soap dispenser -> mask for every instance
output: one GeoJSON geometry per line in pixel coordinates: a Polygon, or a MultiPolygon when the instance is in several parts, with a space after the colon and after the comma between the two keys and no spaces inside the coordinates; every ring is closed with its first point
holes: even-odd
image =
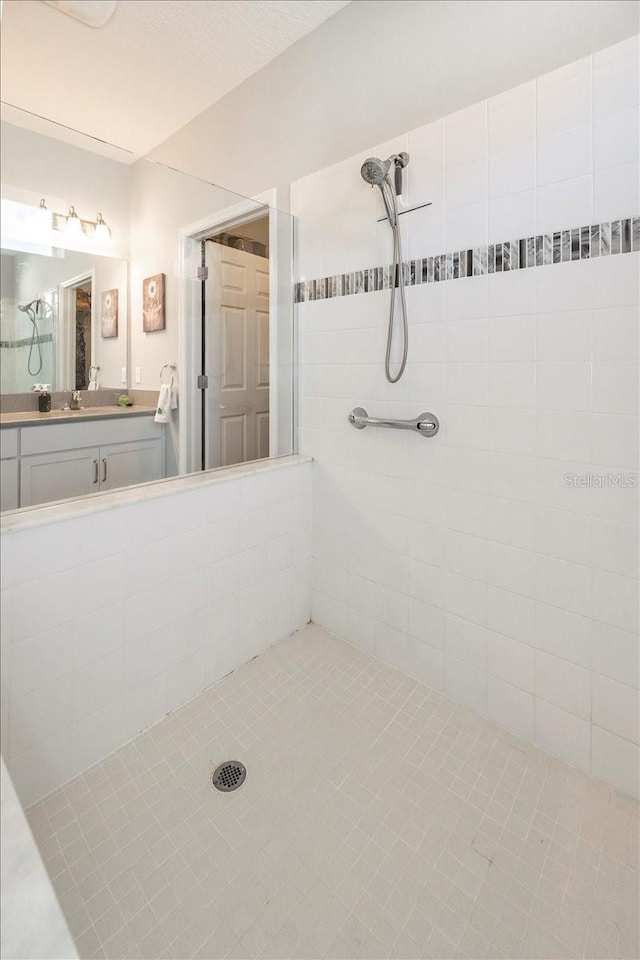
{"type": "Polygon", "coordinates": [[[51,411],[52,398],[50,391],[50,386],[47,384],[40,385],[40,390],[38,398],[38,408],[40,413],[47,413],[51,411]]]}

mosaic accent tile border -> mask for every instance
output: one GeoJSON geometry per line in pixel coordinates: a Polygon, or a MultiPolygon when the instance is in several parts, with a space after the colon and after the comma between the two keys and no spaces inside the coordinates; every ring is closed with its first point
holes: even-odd
{"type": "MultiPolygon", "coordinates": [[[[631,252],[640,252],[640,216],[575,228],[408,261],[401,265],[403,285],[408,286],[530,268],[631,252]]],[[[400,270],[392,277],[392,267],[388,265],[295,283],[294,300],[299,303],[383,290],[399,285],[400,270]]]]}
{"type": "Polygon", "coordinates": [[[12,341],[0,341],[0,348],[6,349],[13,348],[17,348],[29,346],[33,343],[36,344],[41,344],[53,341],[53,334],[51,333],[39,335],[33,339],[30,337],[12,341]]]}

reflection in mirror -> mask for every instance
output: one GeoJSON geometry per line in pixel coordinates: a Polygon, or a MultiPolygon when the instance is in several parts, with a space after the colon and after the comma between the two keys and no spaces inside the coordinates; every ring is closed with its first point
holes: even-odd
{"type": "Polygon", "coordinates": [[[54,391],[121,389],[122,366],[126,366],[127,263],[123,260],[55,249],[48,255],[14,250],[4,247],[0,252],[2,272],[0,312],[0,372],[3,394],[18,394],[31,392],[36,384],[46,384],[54,391]]]}
{"type": "Polygon", "coordinates": [[[24,115],[21,127],[2,122],[2,225],[1,430],[2,510],[7,510],[109,491],[120,487],[294,452],[293,218],[277,209],[275,190],[251,199],[147,159],[139,159],[82,135],[69,142],[68,132],[48,123],[49,137],[30,127],[31,117],[24,115]],[[49,391],[33,392],[35,384],[48,386],[49,391]]]}

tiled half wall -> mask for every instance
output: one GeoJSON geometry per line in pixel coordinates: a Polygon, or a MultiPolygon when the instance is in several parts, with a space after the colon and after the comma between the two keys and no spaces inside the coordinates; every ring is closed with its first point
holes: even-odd
{"type": "Polygon", "coordinates": [[[275,460],[227,477],[216,473],[110,495],[122,504],[77,515],[65,507],[43,509],[58,514],[40,525],[2,531],[2,749],[23,806],[32,802],[106,755],[217,680],[310,620],[311,464],[294,457],[275,460]]]}
{"type": "Polygon", "coordinates": [[[314,458],[313,620],[629,794],[638,793],[638,245],[638,38],[632,39],[389,141],[294,183],[291,207],[299,223],[300,448],[314,458]],[[359,177],[364,158],[408,151],[405,209],[430,201],[431,206],[400,216],[409,312],[409,361],[402,381],[390,386],[383,375],[390,288],[391,237],[379,193],[359,177]],[[441,430],[432,440],[385,429],[353,430],[346,418],[353,407],[364,406],[371,416],[411,418],[430,410],[440,418],[441,430]]]}

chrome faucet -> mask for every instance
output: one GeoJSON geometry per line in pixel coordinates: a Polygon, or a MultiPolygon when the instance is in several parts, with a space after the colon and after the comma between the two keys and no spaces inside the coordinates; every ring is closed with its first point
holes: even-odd
{"type": "Polygon", "coordinates": [[[79,390],[73,390],[71,398],[70,409],[75,410],[81,409],[81,403],[82,399],[81,394],[79,390]]]}

